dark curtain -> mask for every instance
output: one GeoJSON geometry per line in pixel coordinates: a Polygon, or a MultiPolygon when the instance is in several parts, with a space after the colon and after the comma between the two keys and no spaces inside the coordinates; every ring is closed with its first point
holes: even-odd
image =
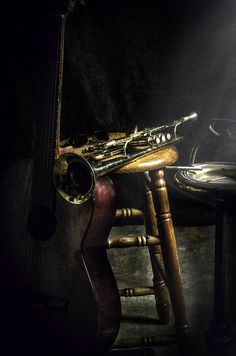
{"type": "MultiPolygon", "coordinates": [[[[156,126],[173,121],[192,111],[197,111],[199,115],[199,123],[187,128],[184,141],[179,146],[181,163],[186,163],[192,143],[204,134],[204,125],[214,117],[222,117],[234,120],[236,108],[236,62],[235,58],[236,18],[236,5],[233,0],[215,1],[192,0],[146,1],[140,2],[128,0],[94,1],[78,1],[74,13],[67,22],[63,100],[62,139],[80,132],[89,132],[99,129],[131,131],[137,123],[140,129],[150,126],[156,126]]],[[[38,7],[27,1],[23,3],[13,2],[7,13],[4,23],[4,44],[3,49],[4,69],[3,82],[5,95],[3,116],[5,127],[3,134],[6,141],[8,161],[31,155],[31,145],[34,135],[34,121],[39,105],[37,80],[40,46],[40,32],[44,25],[44,16],[48,11],[48,6],[51,2],[42,1],[38,7]]]]}

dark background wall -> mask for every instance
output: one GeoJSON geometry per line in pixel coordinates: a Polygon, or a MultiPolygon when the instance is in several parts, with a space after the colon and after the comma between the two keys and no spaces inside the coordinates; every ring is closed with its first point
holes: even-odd
{"type": "MultiPolygon", "coordinates": [[[[164,0],[154,1],[150,0],[139,2],[130,0],[88,1],[77,3],[74,15],[68,21],[66,37],[62,133],[62,138],[81,132],[90,132],[95,129],[104,128],[111,130],[132,130],[136,123],[140,129],[149,126],[155,126],[172,121],[192,111],[199,112],[199,123],[188,129],[185,140],[180,146],[180,161],[185,164],[193,142],[202,136],[203,126],[214,117],[235,118],[236,70],[235,44],[236,32],[236,5],[233,0],[209,1],[164,0]]],[[[40,105],[38,93],[38,74],[40,70],[41,32],[45,25],[44,17],[53,1],[44,1],[34,6],[28,0],[23,3],[11,2],[3,17],[3,89],[3,119],[4,125],[3,136],[6,142],[9,162],[21,157],[31,155],[34,122],[40,105]]]]}
{"type": "MultiPolygon", "coordinates": [[[[232,0],[148,0],[144,1],[120,0],[87,0],[84,5],[80,1],[72,17],[68,20],[66,36],[64,83],[62,126],[62,139],[80,132],[91,132],[100,128],[111,130],[132,130],[137,123],[140,128],[161,125],[172,121],[192,111],[197,111],[199,115],[199,122],[186,130],[185,140],[179,145],[180,157],[179,162],[186,164],[193,143],[203,137],[207,123],[215,117],[220,117],[236,120],[236,2],[232,0]]],[[[2,8],[1,24],[2,28],[1,57],[2,61],[1,72],[2,99],[1,108],[2,123],[1,130],[1,152],[6,161],[1,167],[1,172],[15,160],[32,155],[32,144],[34,140],[34,126],[41,104],[39,98],[39,74],[41,70],[41,53],[44,46],[41,35],[45,27],[45,18],[52,0],[36,2],[27,0],[23,2],[11,1],[2,8]]],[[[191,221],[192,215],[198,223],[200,218],[208,221],[209,215],[196,203],[190,207],[189,202],[170,194],[175,222],[182,221],[177,213],[181,211],[185,222],[191,221]]],[[[232,150],[223,152],[233,160],[236,152],[232,150]]],[[[197,256],[195,260],[203,265],[205,261],[197,256]]],[[[213,150],[216,159],[220,150],[213,150]]],[[[196,239],[195,252],[200,248],[196,239]]],[[[171,194],[175,189],[169,184],[171,194]]]]}

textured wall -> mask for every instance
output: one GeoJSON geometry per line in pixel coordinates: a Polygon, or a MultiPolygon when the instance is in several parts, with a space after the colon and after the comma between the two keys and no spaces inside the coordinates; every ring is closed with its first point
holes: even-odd
{"type": "MultiPolygon", "coordinates": [[[[147,0],[142,2],[130,0],[102,0],[98,1],[86,0],[84,5],[79,1],[74,14],[68,20],[66,34],[63,107],[62,124],[62,139],[81,132],[91,132],[98,129],[121,130],[131,131],[137,123],[140,129],[145,127],[163,125],[193,111],[199,112],[199,122],[186,128],[184,141],[178,145],[180,155],[179,164],[187,164],[192,144],[205,136],[205,125],[216,116],[235,120],[236,108],[235,96],[236,92],[236,3],[232,0],[194,0],[190,1],[182,0],[147,0]]],[[[19,4],[15,2],[5,18],[4,35],[4,62],[3,85],[4,89],[3,112],[5,127],[2,135],[4,143],[3,149],[8,164],[19,158],[32,155],[32,144],[34,136],[34,123],[40,108],[38,74],[41,70],[39,58],[41,47],[41,32],[45,26],[44,16],[50,0],[41,2],[36,9],[29,1],[19,4]]],[[[177,190],[173,181],[173,174],[167,173],[172,206],[178,217],[178,211],[188,211],[189,196],[185,194],[186,210],[183,204],[183,195],[177,190]]],[[[223,147],[209,149],[206,141],[204,159],[210,153],[216,159],[226,159],[234,160],[236,147],[227,141],[223,147]]]]}
{"type": "Polygon", "coordinates": [[[83,131],[107,127],[113,130],[132,129],[137,122],[139,127],[154,126],[171,121],[194,110],[199,113],[201,126],[187,131],[188,137],[183,145],[183,155],[195,139],[202,136],[201,125],[216,117],[221,117],[234,119],[236,107],[234,96],[236,92],[235,62],[236,6],[233,1],[182,1],[146,1],[142,2],[126,1],[112,1],[88,2],[86,7],[79,6],[68,27],[67,38],[65,87],[66,107],[63,126],[66,135],[79,130],[83,131]]]}
{"type": "MultiPolygon", "coordinates": [[[[225,117],[234,119],[236,110],[234,97],[236,92],[236,66],[235,59],[236,5],[233,0],[221,1],[204,1],[168,0],[135,2],[131,0],[93,1],[87,0],[84,6],[79,3],[73,16],[68,22],[66,41],[66,51],[64,101],[64,110],[62,132],[63,137],[79,132],[84,132],[100,128],[131,130],[137,122],[140,128],[147,126],[154,126],[171,121],[194,110],[199,113],[201,123],[216,117],[225,117]]],[[[5,22],[5,53],[4,57],[6,69],[4,72],[6,96],[8,100],[6,105],[5,121],[11,121],[16,134],[13,141],[12,134],[8,134],[11,145],[16,145],[23,155],[29,147],[32,136],[32,124],[38,108],[37,73],[38,59],[40,48],[40,33],[44,25],[41,14],[45,12],[48,2],[42,2],[39,7],[33,9],[30,1],[20,4],[15,3],[5,22]]],[[[202,135],[201,128],[196,127],[193,133],[189,128],[189,137],[183,145],[182,155],[188,150],[194,138],[202,135]]]]}

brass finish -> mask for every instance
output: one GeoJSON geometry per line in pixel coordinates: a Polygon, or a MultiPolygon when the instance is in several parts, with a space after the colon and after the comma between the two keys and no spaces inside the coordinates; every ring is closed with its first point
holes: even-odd
{"type": "Polygon", "coordinates": [[[183,291],[182,287],[179,263],[177,250],[174,230],[170,210],[168,195],[164,178],[164,173],[162,169],[158,171],[152,172],[153,189],[152,189],[155,208],[158,213],[158,225],[159,235],[161,242],[164,263],[166,274],[166,279],[175,318],[176,331],[179,336],[185,336],[188,332],[188,327],[186,315],[183,291]]]}
{"type": "Polygon", "coordinates": [[[81,150],[82,156],[73,152],[69,152],[61,155],[56,159],[53,172],[53,183],[59,194],[68,202],[74,204],[83,204],[93,196],[95,187],[96,179],[97,178],[111,172],[117,171],[117,173],[127,173],[142,172],[163,166],[163,159],[166,165],[170,164],[177,159],[177,150],[173,147],[167,151],[165,156],[163,151],[157,158],[154,154],[164,148],[180,141],[182,137],[177,135],[177,127],[181,124],[187,121],[197,119],[197,113],[192,114],[175,121],[170,124],[152,128],[148,128],[121,138],[107,141],[102,141],[81,150]]]}
{"type": "MultiPolygon", "coordinates": [[[[127,173],[127,174],[132,173],[142,172],[159,169],[167,166],[168,168],[173,166],[168,166],[177,161],[178,157],[178,152],[175,146],[171,145],[170,146],[164,147],[155,152],[152,152],[143,156],[143,157],[138,158],[132,162],[128,163],[121,167],[115,170],[115,172],[120,174],[127,173]]],[[[61,154],[72,153],[79,155],[82,155],[81,151],[83,147],[87,147],[85,146],[79,148],[75,148],[71,147],[61,148],[61,154]]],[[[110,158],[108,159],[103,159],[103,162],[109,162],[110,158]]],[[[115,158],[122,157],[121,155],[116,155],[115,158]]],[[[86,155],[83,156],[86,157],[86,155]]]]}
{"type": "Polygon", "coordinates": [[[114,157],[115,155],[128,156],[135,150],[139,150],[146,151],[146,153],[150,152],[156,149],[157,146],[159,149],[178,142],[184,138],[177,134],[177,130],[180,125],[188,121],[196,120],[198,116],[196,113],[191,113],[190,115],[183,117],[178,120],[173,121],[172,123],[156,127],[150,128],[146,128],[143,130],[134,132],[124,136],[126,137],[105,141],[98,141],[98,142],[83,148],[82,147],[81,154],[87,157],[91,157],[95,160],[101,160],[114,157]]]}
{"type": "Polygon", "coordinates": [[[117,340],[113,345],[113,349],[124,348],[144,347],[148,347],[166,345],[176,344],[176,340],[174,335],[158,335],[160,336],[150,337],[146,337],[123,339],[117,340]]]}
{"type": "MultiPolygon", "coordinates": [[[[58,156],[58,157],[63,154],[68,153],[74,153],[80,155],[84,155],[86,158],[86,154],[83,154],[83,150],[86,149],[88,149],[90,145],[88,144],[86,144],[80,147],[74,147],[69,145],[68,143],[70,139],[69,138],[62,140],[60,143],[60,152],[58,156]]],[[[110,132],[108,133],[109,141],[112,140],[121,139],[125,137],[127,133],[123,132],[110,132]]]]}
{"type": "Polygon", "coordinates": [[[129,156],[118,157],[113,160],[98,163],[90,162],[85,158],[74,153],[66,153],[59,157],[55,162],[53,174],[53,181],[57,190],[62,197],[70,203],[75,204],[83,204],[92,197],[94,191],[96,179],[97,177],[102,176],[110,172],[121,173],[131,173],[142,172],[155,169],[167,164],[171,164],[178,159],[178,153],[175,146],[170,146],[163,149],[152,149],[152,153],[147,150],[135,153],[129,156]]]}
{"type": "Polygon", "coordinates": [[[132,288],[125,288],[121,290],[119,290],[120,296],[129,297],[136,297],[148,295],[152,295],[154,294],[154,290],[153,287],[136,287],[132,288]]]}
{"type": "MultiPolygon", "coordinates": [[[[169,294],[164,280],[165,278],[165,273],[162,258],[161,246],[160,245],[150,246],[149,249],[150,258],[153,272],[153,282],[156,306],[159,318],[159,322],[162,324],[168,324],[169,320],[170,307],[169,304],[169,294]]],[[[145,175],[142,184],[143,188],[144,210],[146,233],[151,234],[158,236],[158,231],[156,214],[153,201],[152,193],[149,187],[149,181],[145,175]]]]}
{"type": "Polygon", "coordinates": [[[107,245],[107,249],[114,248],[120,248],[139,247],[151,246],[153,245],[160,244],[160,242],[159,238],[155,236],[146,235],[142,235],[140,236],[134,236],[120,237],[112,239],[108,238],[107,245]]]}

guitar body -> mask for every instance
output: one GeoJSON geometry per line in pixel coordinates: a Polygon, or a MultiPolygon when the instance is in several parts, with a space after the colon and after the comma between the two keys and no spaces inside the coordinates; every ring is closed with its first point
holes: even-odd
{"type": "Polygon", "coordinates": [[[32,160],[26,160],[18,162],[9,169],[2,184],[1,203],[0,277],[1,293],[1,318],[3,329],[1,344],[7,343],[8,355],[15,355],[16,351],[25,355],[102,355],[110,348],[118,333],[120,318],[120,299],[116,284],[106,253],[106,241],[111,228],[115,212],[113,183],[106,176],[97,180],[94,198],[81,206],[68,203],[58,196],[55,190],[53,209],[36,204],[32,200],[32,160]]]}

